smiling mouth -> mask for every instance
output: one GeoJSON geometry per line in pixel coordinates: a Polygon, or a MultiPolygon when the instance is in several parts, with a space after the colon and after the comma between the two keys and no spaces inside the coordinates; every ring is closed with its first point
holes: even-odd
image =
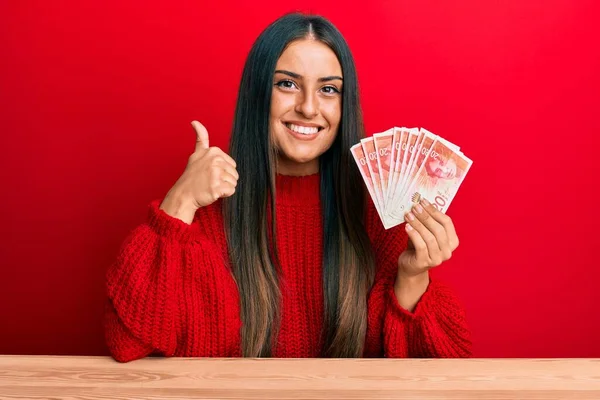
{"type": "Polygon", "coordinates": [[[290,123],[284,122],[284,125],[289,129],[294,132],[299,134],[308,136],[316,134],[325,128],[319,126],[309,127],[305,126],[297,125],[290,123]]]}

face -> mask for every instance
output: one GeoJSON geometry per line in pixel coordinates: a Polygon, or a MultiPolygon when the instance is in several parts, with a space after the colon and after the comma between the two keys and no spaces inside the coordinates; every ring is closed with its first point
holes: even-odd
{"type": "Polygon", "coordinates": [[[302,39],[291,43],[284,51],[276,64],[270,109],[270,129],[271,139],[279,154],[277,172],[286,175],[306,175],[318,172],[318,158],[330,148],[336,136],[341,117],[341,106],[343,79],[341,66],[334,52],[324,43],[309,39],[302,39]]]}
{"type": "Polygon", "coordinates": [[[445,162],[440,158],[432,159],[427,165],[427,171],[430,176],[432,176],[443,179],[453,179],[456,177],[457,167],[455,162],[451,159],[445,162]]]}

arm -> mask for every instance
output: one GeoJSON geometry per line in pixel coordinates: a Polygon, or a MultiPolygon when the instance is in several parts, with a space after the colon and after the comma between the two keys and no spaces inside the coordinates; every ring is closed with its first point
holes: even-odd
{"type": "Polygon", "coordinates": [[[151,346],[146,344],[132,334],[119,318],[111,300],[107,300],[105,309],[104,320],[104,329],[106,341],[109,350],[114,359],[120,362],[126,362],[146,357],[150,355],[155,350],[151,346]]]}
{"type": "Polygon", "coordinates": [[[180,306],[184,305],[181,281],[186,281],[186,295],[200,292],[192,289],[193,283],[186,274],[203,265],[213,264],[214,258],[223,260],[222,249],[213,248],[208,252],[213,237],[204,242],[200,237],[198,221],[193,222],[198,208],[203,210],[202,227],[216,234],[217,224],[223,222],[213,205],[219,198],[230,196],[234,193],[238,178],[235,161],[217,147],[209,148],[209,137],[206,128],[196,120],[192,124],[196,132],[196,145],[194,153],[189,157],[185,171],[168,193],[160,207],[157,201],[151,203],[147,222],[134,230],[123,245],[117,261],[107,272],[108,303],[105,321],[106,340],[111,353],[118,361],[127,361],[143,357],[153,352],[169,356],[174,355],[177,348],[177,327],[182,325],[179,314],[180,306]]]}
{"type": "Polygon", "coordinates": [[[470,332],[466,323],[464,310],[457,298],[449,288],[430,276],[429,272],[404,278],[399,273],[399,258],[408,248],[408,236],[403,224],[385,231],[374,211],[370,210],[367,225],[376,259],[377,273],[369,298],[369,315],[366,346],[364,353],[366,357],[466,357],[471,355],[471,345],[470,332]]]}
{"type": "MultiPolygon", "coordinates": [[[[425,290],[418,299],[412,312],[401,305],[400,301],[402,294],[397,292],[395,287],[388,291],[388,305],[384,324],[386,332],[403,331],[407,348],[405,353],[407,357],[432,358],[451,358],[470,357],[472,353],[471,333],[467,324],[464,308],[452,290],[437,279],[430,277],[425,290]]],[[[384,339],[388,350],[386,354],[387,357],[396,357],[397,351],[394,336],[388,334],[384,339]]],[[[407,286],[403,286],[400,290],[412,290],[407,286]]],[[[418,287],[414,290],[418,292],[422,289],[418,287]]]]}
{"type": "Polygon", "coordinates": [[[195,239],[197,227],[170,216],[158,208],[158,201],[150,204],[147,222],[137,227],[128,237],[123,244],[116,261],[108,270],[106,278],[108,301],[106,308],[104,323],[106,342],[110,352],[117,361],[125,362],[144,357],[152,353],[157,353],[167,356],[174,355],[177,345],[177,327],[179,319],[179,299],[181,295],[181,279],[183,267],[198,244],[195,239]]]}

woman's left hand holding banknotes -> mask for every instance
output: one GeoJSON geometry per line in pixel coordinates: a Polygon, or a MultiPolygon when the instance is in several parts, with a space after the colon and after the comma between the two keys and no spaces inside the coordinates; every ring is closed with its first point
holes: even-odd
{"type": "Polygon", "coordinates": [[[407,249],[398,258],[398,272],[394,288],[399,304],[408,311],[413,312],[419,300],[426,290],[429,284],[429,270],[440,265],[445,261],[451,258],[452,254],[459,245],[459,240],[451,218],[438,210],[424,198],[420,203],[415,204],[410,212],[405,215],[405,229],[409,238],[407,249]]]}

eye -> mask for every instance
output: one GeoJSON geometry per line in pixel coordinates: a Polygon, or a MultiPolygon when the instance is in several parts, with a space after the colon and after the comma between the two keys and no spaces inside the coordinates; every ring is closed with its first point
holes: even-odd
{"type": "Polygon", "coordinates": [[[341,92],[334,86],[326,86],[321,89],[324,93],[329,94],[336,94],[341,92]]]}
{"type": "Polygon", "coordinates": [[[297,88],[297,86],[293,81],[289,80],[282,80],[278,82],[274,85],[280,88],[286,89],[290,89],[297,88]]]}

